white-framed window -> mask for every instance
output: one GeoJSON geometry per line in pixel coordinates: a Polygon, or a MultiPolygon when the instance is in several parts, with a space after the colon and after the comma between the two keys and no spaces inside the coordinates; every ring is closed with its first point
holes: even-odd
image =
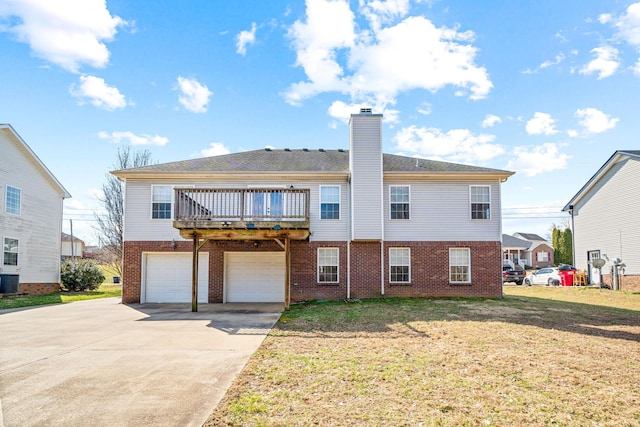
{"type": "Polygon", "coordinates": [[[10,266],[18,266],[19,240],[13,238],[5,237],[3,243],[3,265],[10,266]]]}
{"type": "Polygon", "coordinates": [[[340,186],[320,186],[320,220],[335,220],[340,219],[340,186]]]}
{"type": "Polygon", "coordinates": [[[389,188],[390,212],[390,219],[395,220],[406,220],[410,219],[410,186],[405,186],[391,185],[389,188]]]}
{"type": "Polygon", "coordinates": [[[471,283],[470,248],[449,248],[449,268],[450,278],[449,276],[450,283],[471,283]]]}
{"type": "Polygon", "coordinates": [[[318,283],[339,283],[339,248],[322,247],[324,248],[318,248],[317,258],[318,272],[318,283]]]}
{"type": "Polygon", "coordinates": [[[536,257],[537,261],[540,262],[548,262],[549,260],[549,253],[545,251],[539,251],[541,252],[537,252],[536,257]]]}
{"type": "Polygon", "coordinates": [[[410,248],[389,248],[389,279],[391,283],[410,283],[411,279],[410,271],[411,261],[411,253],[410,248]]]}
{"type": "Polygon", "coordinates": [[[486,220],[490,220],[490,200],[491,196],[490,191],[490,186],[481,185],[483,186],[470,186],[470,201],[471,219],[486,220]]]}
{"type": "Polygon", "coordinates": [[[152,219],[172,219],[172,200],[173,190],[172,186],[152,186],[152,202],[151,215],[152,219]]]}
{"type": "Polygon", "coordinates": [[[10,214],[17,215],[21,215],[21,190],[15,187],[7,185],[5,195],[5,212],[10,214]]]}

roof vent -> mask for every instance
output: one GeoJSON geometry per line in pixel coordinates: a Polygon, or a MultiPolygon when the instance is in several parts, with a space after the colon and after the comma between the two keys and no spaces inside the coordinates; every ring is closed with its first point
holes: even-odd
{"type": "Polygon", "coordinates": [[[269,152],[273,150],[269,147],[265,147],[265,151],[269,152]]]}
{"type": "Polygon", "coordinates": [[[325,149],[321,148],[318,150],[321,152],[325,152],[325,149]]]}
{"type": "Polygon", "coordinates": [[[289,148],[285,148],[284,151],[289,152],[292,150],[289,148]]]}
{"type": "Polygon", "coordinates": [[[305,152],[308,152],[309,150],[307,148],[303,148],[304,153],[305,152]]]}
{"type": "Polygon", "coordinates": [[[339,147],[338,152],[345,152],[345,150],[341,148],[340,149],[339,147]]]}
{"type": "Polygon", "coordinates": [[[361,108],[360,111],[361,114],[372,114],[372,109],[370,108],[361,108]]]}

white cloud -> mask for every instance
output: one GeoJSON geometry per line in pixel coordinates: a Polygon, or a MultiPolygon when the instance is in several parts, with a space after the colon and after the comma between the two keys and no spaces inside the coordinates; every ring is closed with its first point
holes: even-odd
{"type": "Polygon", "coordinates": [[[251,26],[250,32],[245,30],[240,32],[236,38],[237,44],[237,48],[236,52],[241,55],[246,55],[246,49],[247,45],[253,45],[255,42],[256,29],[257,29],[255,21],[251,26]]]}
{"type": "Polygon", "coordinates": [[[473,32],[444,27],[438,28],[429,20],[421,16],[408,17],[397,23],[391,22],[405,17],[407,5],[402,1],[377,1],[361,2],[363,14],[369,19],[371,30],[356,31],[355,18],[347,0],[307,0],[306,22],[296,21],[288,31],[297,55],[296,65],[304,69],[307,80],[292,84],[284,95],[287,102],[293,105],[300,105],[304,100],[324,92],[335,92],[349,95],[353,104],[366,103],[380,105],[379,111],[386,108],[386,103],[395,104],[395,97],[401,92],[419,89],[435,92],[447,86],[458,88],[458,95],[468,96],[472,99],[484,99],[493,86],[485,68],[476,66],[474,62],[478,49],[471,45],[475,36],[473,32]]]}
{"type": "Polygon", "coordinates": [[[559,152],[559,148],[558,144],[552,143],[547,143],[532,148],[522,147],[516,147],[513,152],[516,157],[507,163],[507,170],[513,170],[531,177],[543,173],[549,172],[560,169],[565,169],[571,156],[559,152]]]}
{"type": "Polygon", "coordinates": [[[620,65],[617,49],[611,46],[605,45],[591,50],[591,52],[596,58],[585,65],[579,70],[580,74],[590,75],[588,74],[598,73],[598,80],[612,76],[616,72],[620,65]]]}
{"type": "Polygon", "coordinates": [[[212,142],[214,143],[210,143],[209,148],[204,149],[200,151],[200,155],[203,157],[217,156],[220,155],[229,154],[230,150],[221,143],[217,142],[212,142]]]}
{"type": "Polygon", "coordinates": [[[432,110],[432,106],[431,104],[427,102],[423,102],[417,109],[417,112],[423,115],[427,115],[431,114],[432,110]]]}
{"type": "Polygon", "coordinates": [[[213,93],[209,90],[207,86],[201,84],[196,79],[179,76],[177,79],[180,92],[179,101],[182,106],[189,111],[196,113],[202,113],[206,112],[210,97],[213,93]]]}
{"type": "Polygon", "coordinates": [[[578,109],[573,115],[579,119],[579,124],[583,126],[588,133],[602,133],[615,127],[620,119],[616,118],[613,118],[601,111],[595,108],[586,108],[582,109],[578,109]]]}
{"type": "Polygon", "coordinates": [[[480,164],[504,153],[504,147],[492,143],[495,138],[495,135],[483,134],[476,135],[467,129],[453,129],[446,132],[436,128],[425,128],[410,126],[399,131],[394,138],[398,150],[404,153],[408,152],[414,155],[454,162],[460,162],[470,164],[480,164]]]}
{"type": "Polygon", "coordinates": [[[540,135],[538,134],[550,135],[554,134],[558,132],[555,128],[555,119],[552,118],[550,114],[538,112],[536,112],[533,118],[528,121],[525,128],[527,133],[530,135],[540,135]]]}
{"type": "Polygon", "coordinates": [[[137,135],[129,131],[118,131],[109,133],[109,132],[102,131],[98,133],[98,138],[109,140],[114,143],[120,143],[124,140],[128,140],[131,145],[143,145],[164,146],[169,142],[169,138],[156,135],[149,135],[147,134],[137,135]]]}
{"type": "Polygon", "coordinates": [[[627,8],[626,13],[620,15],[617,19],[610,16],[602,23],[612,23],[616,28],[618,37],[638,49],[640,49],[640,1],[632,4],[627,8]]]}
{"type": "Polygon", "coordinates": [[[35,56],[55,64],[71,72],[77,72],[82,64],[98,68],[105,67],[109,61],[110,53],[105,44],[113,39],[119,28],[130,24],[117,16],[112,16],[107,8],[105,0],[68,0],[62,1],[40,0],[16,0],[0,2],[0,17],[11,18],[15,17],[19,19],[6,19],[0,30],[14,34],[18,41],[27,43],[35,56]]]}
{"type": "Polygon", "coordinates": [[[349,121],[351,114],[356,114],[360,112],[361,108],[371,108],[373,113],[378,114],[383,114],[383,121],[387,123],[397,123],[398,119],[399,111],[389,108],[387,104],[392,104],[392,102],[377,102],[375,99],[370,102],[355,103],[349,104],[342,101],[334,101],[328,109],[328,114],[332,117],[340,120],[345,123],[349,121]]]}
{"type": "Polygon", "coordinates": [[[126,107],[128,104],[123,94],[115,87],[107,85],[103,79],[98,77],[87,75],[80,76],[78,85],[73,84],[70,88],[71,95],[78,98],[81,105],[85,103],[85,98],[88,98],[90,103],[96,107],[110,111],[126,107]]]}
{"type": "Polygon", "coordinates": [[[482,122],[481,125],[483,128],[492,127],[496,124],[502,122],[502,120],[499,116],[491,114],[488,114],[482,122]]]}

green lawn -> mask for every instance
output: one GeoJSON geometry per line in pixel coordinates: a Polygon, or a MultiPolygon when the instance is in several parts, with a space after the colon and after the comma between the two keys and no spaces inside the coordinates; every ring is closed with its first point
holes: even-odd
{"type": "Polygon", "coordinates": [[[20,296],[0,298],[0,309],[5,309],[25,307],[52,304],[65,303],[82,300],[111,297],[121,297],[122,285],[104,284],[94,291],[78,292],[58,292],[44,295],[20,296]]]}
{"type": "Polygon", "coordinates": [[[379,299],[353,303],[335,302],[295,305],[285,312],[210,416],[206,426],[574,426],[640,426],[640,295],[599,289],[507,286],[503,299],[379,299]]]}

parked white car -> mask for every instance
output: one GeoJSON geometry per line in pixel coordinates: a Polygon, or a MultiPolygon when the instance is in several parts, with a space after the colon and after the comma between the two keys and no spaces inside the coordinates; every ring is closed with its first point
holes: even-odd
{"type": "Polygon", "coordinates": [[[547,268],[543,268],[527,276],[524,280],[524,284],[530,286],[534,284],[537,285],[558,286],[560,283],[560,276],[557,267],[551,267],[547,268]]]}

